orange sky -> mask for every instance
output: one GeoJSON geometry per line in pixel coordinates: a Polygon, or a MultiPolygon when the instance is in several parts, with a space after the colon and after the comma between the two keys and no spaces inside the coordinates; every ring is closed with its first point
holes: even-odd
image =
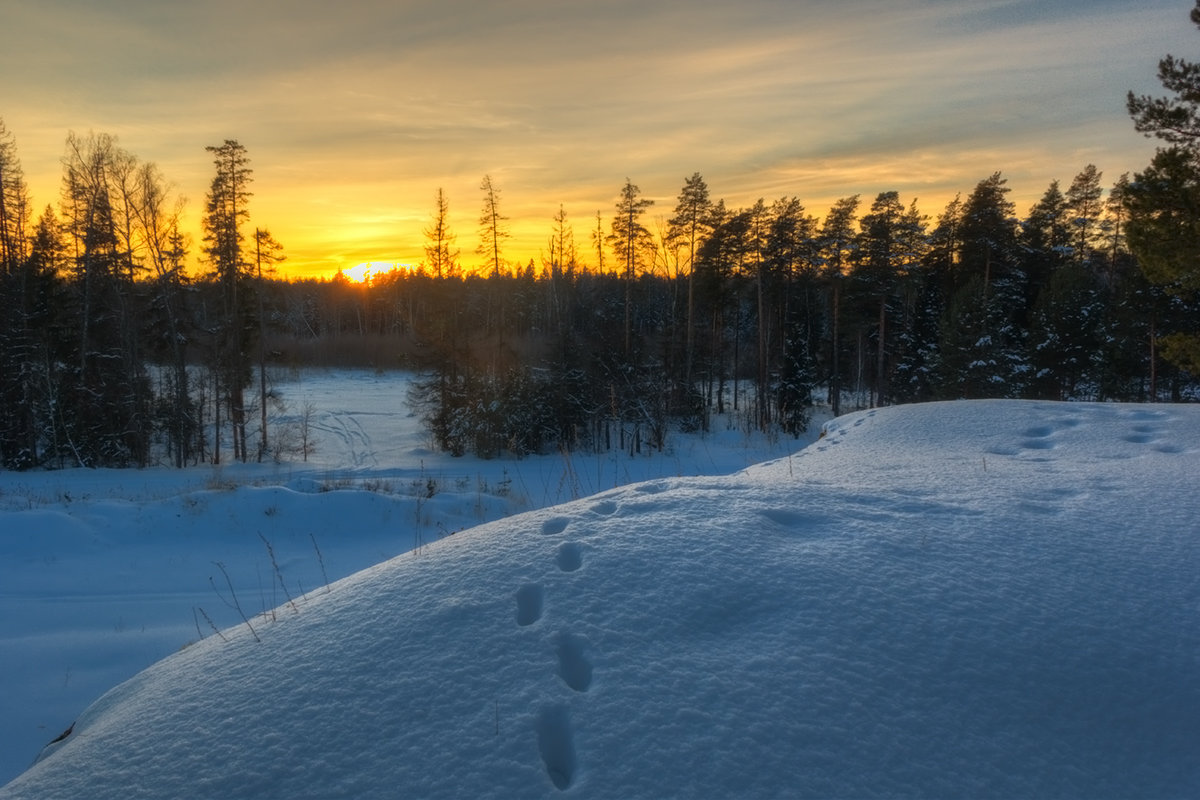
{"type": "Polygon", "coordinates": [[[584,262],[595,264],[590,235],[600,211],[606,232],[618,192],[628,177],[656,202],[646,219],[651,227],[669,216],[685,178],[697,171],[730,207],[795,195],[819,217],[837,197],[894,190],[935,217],[949,199],[998,169],[1006,176],[1021,215],[1054,178],[1065,184],[1089,162],[1103,170],[1106,184],[1147,164],[1156,144],[1135,133],[1123,109],[1126,90],[1156,93],[1155,63],[1167,51],[1190,58],[1200,45],[1183,0],[866,0],[615,1],[525,0],[487,4],[464,0],[192,2],[41,0],[5,10],[6,47],[0,50],[0,117],[14,137],[36,210],[57,202],[64,142],[68,131],[113,133],[125,149],[156,165],[188,200],[193,251],[199,251],[199,214],[213,170],[206,146],[237,138],[247,149],[254,175],[250,225],[268,228],[285,247],[289,274],[326,277],[364,262],[420,264],[437,189],[445,190],[464,266],[476,265],[482,176],[492,175],[511,234],[501,255],[514,264],[540,263],[561,203],[584,262]]]}

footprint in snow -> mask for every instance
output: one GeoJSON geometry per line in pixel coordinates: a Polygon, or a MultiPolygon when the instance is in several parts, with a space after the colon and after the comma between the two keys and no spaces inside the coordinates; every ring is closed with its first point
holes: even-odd
{"type": "MultiPolygon", "coordinates": [[[[1160,442],[1164,432],[1163,428],[1156,424],[1146,422],[1131,426],[1131,433],[1122,437],[1123,441],[1136,444],[1154,444],[1160,442]]],[[[1178,452],[1178,450],[1163,449],[1163,445],[1154,449],[1163,452],[1178,452]]],[[[1166,445],[1169,449],[1172,445],[1166,445]]]]}
{"type": "Polygon", "coordinates": [[[559,569],[564,572],[573,572],[579,569],[582,565],[582,546],[577,542],[565,542],[559,545],[556,555],[556,563],[559,569]]]}
{"type": "Polygon", "coordinates": [[[1052,437],[1056,430],[1050,425],[1038,425],[1029,428],[1022,432],[1023,439],[1019,445],[1021,449],[1030,450],[1050,450],[1056,447],[1052,437]]]}
{"type": "Polygon", "coordinates": [[[555,644],[559,667],[558,674],[569,688],[577,692],[587,692],[591,686],[593,674],[593,666],[587,652],[589,644],[585,637],[563,631],[557,638],[555,644]]]}
{"type": "MultiPolygon", "coordinates": [[[[538,751],[551,782],[560,791],[571,787],[577,768],[577,760],[569,711],[562,705],[550,705],[541,709],[536,721],[536,731],[538,751]]],[[[593,678],[593,665],[588,652],[590,643],[584,636],[562,631],[553,640],[557,664],[557,676],[574,692],[583,693],[589,691],[593,678]]],[[[517,621],[520,626],[531,625],[543,617],[544,589],[540,583],[526,583],[516,593],[517,621]]],[[[562,573],[573,573],[582,567],[583,546],[578,542],[561,542],[556,550],[555,564],[562,573]]],[[[557,535],[567,529],[570,520],[557,516],[543,523],[542,534],[557,535]]],[[[592,507],[593,512],[607,516],[617,512],[616,503],[604,501],[592,507]]]]}
{"type": "Polygon", "coordinates": [[[548,776],[558,790],[567,790],[572,783],[577,766],[572,727],[569,712],[565,706],[553,705],[542,708],[536,720],[536,728],[538,748],[548,776]]]}
{"type": "Polygon", "coordinates": [[[517,614],[516,619],[519,626],[528,626],[538,621],[542,617],[544,601],[544,591],[542,585],[535,583],[528,583],[521,586],[516,593],[517,614]]]}
{"type": "Polygon", "coordinates": [[[612,501],[606,500],[593,505],[590,510],[594,513],[601,516],[610,516],[616,513],[618,507],[616,503],[612,501]]]}

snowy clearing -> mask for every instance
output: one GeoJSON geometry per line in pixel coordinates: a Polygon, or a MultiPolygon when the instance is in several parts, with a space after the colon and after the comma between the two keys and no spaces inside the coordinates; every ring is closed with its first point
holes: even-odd
{"type": "MultiPolygon", "coordinates": [[[[69,736],[45,748],[39,762],[0,791],[0,797],[666,797],[1180,797],[1200,794],[1200,503],[1193,486],[1200,459],[1200,407],[981,401],[899,407],[854,413],[827,423],[825,436],[804,450],[725,476],[656,478],[463,530],[324,587],[317,580],[302,596],[212,634],[118,685],[79,715],[69,736]]],[[[199,496],[203,521],[177,530],[205,542],[235,517],[254,518],[301,551],[309,530],[364,532],[386,518],[387,497],[362,490],[315,495],[264,485],[149,501],[97,500],[77,518],[57,507],[30,510],[57,521],[55,558],[106,552],[108,536],[184,519],[186,498],[199,496]]],[[[131,564],[127,578],[97,577],[90,593],[152,578],[131,564]]],[[[246,563],[258,537],[241,526],[246,563]]],[[[193,601],[216,607],[213,589],[193,601]]]]}

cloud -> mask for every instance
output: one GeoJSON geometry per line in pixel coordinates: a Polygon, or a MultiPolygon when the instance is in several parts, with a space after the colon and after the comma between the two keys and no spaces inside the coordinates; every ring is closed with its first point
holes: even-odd
{"type": "Polygon", "coordinates": [[[560,202],[581,227],[599,209],[606,213],[626,176],[663,204],[672,203],[684,178],[699,170],[732,205],[781,194],[818,198],[896,189],[952,196],[998,168],[1038,196],[1049,176],[1068,178],[1087,156],[1113,174],[1140,166],[1152,149],[1124,119],[1124,91],[1154,91],[1154,64],[1164,52],[1193,52],[1197,41],[1177,0],[1036,3],[1031,0],[874,0],[850,5],[838,0],[697,0],[588,2],[533,0],[486,4],[468,0],[195,2],[45,0],[6,12],[7,46],[0,54],[0,72],[23,77],[0,86],[0,110],[13,133],[38,206],[53,200],[66,131],[108,131],[144,160],[154,161],[198,206],[212,168],[203,146],[234,137],[247,146],[256,173],[254,210],[294,252],[293,270],[370,246],[353,261],[397,259],[387,248],[420,253],[422,223],[437,187],[447,188],[464,239],[474,235],[478,182],[485,172],[496,176],[517,229],[509,247],[534,255],[560,202]],[[386,229],[367,219],[396,218],[390,245],[386,229]]]}

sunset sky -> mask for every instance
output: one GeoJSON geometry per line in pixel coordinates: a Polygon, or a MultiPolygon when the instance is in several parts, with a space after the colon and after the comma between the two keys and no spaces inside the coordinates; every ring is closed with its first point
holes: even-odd
{"type": "Polygon", "coordinates": [[[997,170],[1005,174],[1021,216],[1054,178],[1066,185],[1089,162],[1103,170],[1105,185],[1146,165],[1156,145],[1135,132],[1123,106],[1127,90],[1158,94],[1156,61],[1167,52],[1190,58],[1200,52],[1200,33],[1188,21],[1191,0],[511,0],[238,0],[0,0],[0,118],[14,137],[36,211],[58,201],[67,132],[114,134],[123,148],[156,165],[189,201],[193,254],[199,252],[199,216],[214,168],[205,147],[235,138],[247,149],[254,175],[250,225],[268,228],[285,247],[289,274],[327,277],[363,262],[420,264],[439,186],[446,194],[462,263],[476,265],[482,176],[491,174],[511,231],[501,256],[513,263],[540,262],[561,203],[584,262],[594,264],[590,241],[599,210],[606,233],[617,196],[627,177],[655,202],[646,222],[669,217],[683,180],[696,171],[730,207],[795,195],[818,217],[840,196],[895,190],[934,218],[951,198],[997,170]]]}

